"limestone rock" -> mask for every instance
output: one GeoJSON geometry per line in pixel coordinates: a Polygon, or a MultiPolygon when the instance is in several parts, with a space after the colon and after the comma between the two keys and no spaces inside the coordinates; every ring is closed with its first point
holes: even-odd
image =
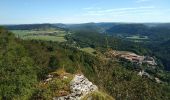
{"type": "Polygon", "coordinates": [[[71,82],[70,81],[70,86],[71,94],[67,95],[68,96],[58,97],[54,97],[53,100],[79,100],[86,95],[90,93],[98,90],[97,86],[92,84],[93,83],[89,81],[84,75],[78,74],[79,75],[75,75],[75,76],[71,82]]]}

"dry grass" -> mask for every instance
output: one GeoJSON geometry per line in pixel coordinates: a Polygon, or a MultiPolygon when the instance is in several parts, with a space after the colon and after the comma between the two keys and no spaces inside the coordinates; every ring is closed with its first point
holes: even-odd
{"type": "Polygon", "coordinates": [[[81,99],[84,100],[116,100],[107,94],[103,92],[96,91],[96,92],[91,93],[87,95],[83,98],[81,99]]]}

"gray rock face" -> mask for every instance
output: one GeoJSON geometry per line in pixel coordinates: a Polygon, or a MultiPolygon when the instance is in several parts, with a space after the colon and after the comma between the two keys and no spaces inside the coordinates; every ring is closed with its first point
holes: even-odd
{"type": "Polygon", "coordinates": [[[79,100],[83,97],[89,93],[93,92],[98,90],[97,86],[92,84],[92,82],[90,82],[84,75],[78,74],[80,75],[75,75],[74,79],[70,82],[70,88],[72,93],[66,96],[60,97],[56,97],[52,99],[54,100],[79,100]]]}

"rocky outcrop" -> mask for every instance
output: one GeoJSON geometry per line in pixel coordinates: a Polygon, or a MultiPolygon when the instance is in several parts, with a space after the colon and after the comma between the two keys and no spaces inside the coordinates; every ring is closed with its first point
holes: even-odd
{"type": "Polygon", "coordinates": [[[67,95],[68,96],[58,97],[54,97],[53,100],[79,100],[88,94],[98,90],[97,86],[92,84],[92,82],[90,82],[84,75],[78,74],[80,75],[75,75],[75,76],[71,82],[70,81],[70,86],[71,94],[67,95]]]}
{"type": "Polygon", "coordinates": [[[138,75],[141,76],[145,76],[149,78],[151,78],[151,77],[148,73],[143,70],[139,72],[138,75]]]}

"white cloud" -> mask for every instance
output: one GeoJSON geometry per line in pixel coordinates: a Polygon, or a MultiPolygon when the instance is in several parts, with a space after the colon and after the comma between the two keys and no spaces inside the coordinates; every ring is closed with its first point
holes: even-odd
{"type": "Polygon", "coordinates": [[[87,15],[92,16],[102,16],[109,15],[113,15],[120,14],[118,15],[123,14],[130,14],[145,13],[151,13],[154,8],[155,10],[155,7],[153,6],[143,6],[139,7],[135,7],[121,8],[107,9],[102,9],[104,10],[99,9],[101,10],[97,9],[87,10],[83,15],[89,16],[87,15]]]}

